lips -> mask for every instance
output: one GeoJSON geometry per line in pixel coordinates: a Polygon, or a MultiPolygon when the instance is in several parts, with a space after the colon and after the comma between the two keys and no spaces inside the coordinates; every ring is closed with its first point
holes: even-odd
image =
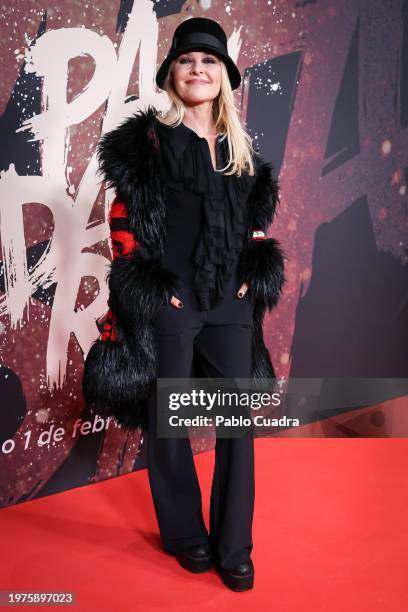
{"type": "Polygon", "coordinates": [[[208,84],[208,82],[206,81],[194,79],[192,80],[187,81],[187,84],[208,84]]]}

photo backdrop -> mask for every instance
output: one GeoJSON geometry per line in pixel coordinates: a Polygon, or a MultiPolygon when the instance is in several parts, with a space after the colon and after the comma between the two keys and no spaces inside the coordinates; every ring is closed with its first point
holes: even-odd
{"type": "MultiPolygon", "coordinates": [[[[95,147],[103,131],[109,131],[134,112],[151,104],[160,110],[169,108],[169,98],[155,86],[155,73],[170,47],[173,31],[182,20],[196,15],[217,20],[227,32],[229,51],[244,78],[234,97],[243,121],[265,159],[272,162],[281,185],[281,204],[269,234],[280,241],[287,256],[285,292],[277,308],[265,318],[265,338],[277,375],[285,380],[295,377],[407,379],[408,309],[408,204],[408,0],[331,0],[186,1],[116,0],[112,2],[60,0],[50,5],[40,1],[12,0],[0,14],[2,77],[0,82],[1,130],[0,169],[0,507],[22,502],[146,467],[144,439],[89,415],[81,394],[83,358],[98,335],[95,320],[107,310],[106,273],[111,259],[107,215],[113,194],[104,190],[96,175],[95,147]]],[[[384,408],[378,420],[369,415],[352,424],[357,435],[396,434],[397,421],[384,408]]],[[[194,453],[210,448],[208,440],[192,435],[194,453]]],[[[349,397],[337,410],[339,414],[359,405],[349,397]]],[[[383,402],[396,396],[391,387],[382,396],[383,402]]]]}

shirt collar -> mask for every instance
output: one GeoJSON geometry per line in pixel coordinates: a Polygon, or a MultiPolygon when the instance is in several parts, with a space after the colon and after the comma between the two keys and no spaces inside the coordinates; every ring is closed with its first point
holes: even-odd
{"type": "MultiPolygon", "coordinates": [[[[177,159],[181,157],[191,138],[200,141],[206,142],[205,137],[199,137],[197,133],[182,122],[176,127],[171,127],[164,125],[159,122],[159,125],[162,133],[169,143],[177,159]]],[[[219,143],[219,136],[217,139],[217,143],[219,143]]]]}

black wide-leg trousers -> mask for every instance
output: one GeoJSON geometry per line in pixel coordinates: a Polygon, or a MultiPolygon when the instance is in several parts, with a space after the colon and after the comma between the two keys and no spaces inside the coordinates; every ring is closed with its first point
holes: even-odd
{"type": "MultiPolygon", "coordinates": [[[[249,428],[241,438],[216,438],[214,471],[212,481],[210,511],[210,529],[208,534],[203,517],[201,493],[189,438],[157,438],[157,419],[156,396],[152,396],[149,404],[147,436],[147,465],[154,506],[164,549],[173,554],[195,544],[210,543],[216,563],[228,570],[249,559],[253,547],[252,530],[255,496],[253,427],[249,428]]],[[[226,287],[225,296],[221,305],[209,311],[196,311],[193,288],[185,283],[177,296],[185,305],[181,310],[170,304],[160,311],[153,324],[158,353],[158,377],[190,378],[194,347],[210,367],[212,376],[222,378],[250,378],[252,365],[251,343],[253,327],[252,304],[247,293],[242,299],[236,296],[239,287],[234,273],[226,287]]]]}

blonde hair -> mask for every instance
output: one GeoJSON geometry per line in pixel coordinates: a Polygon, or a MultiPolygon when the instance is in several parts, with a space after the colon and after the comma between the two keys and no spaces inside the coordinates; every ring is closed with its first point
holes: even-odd
{"type": "MultiPolygon", "coordinates": [[[[255,174],[253,158],[254,150],[252,144],[252,139],[242,126],[236,109],[234,97],[225,63],[220,59],[221,69],[221,82],[220,93],[213,101],[213,117],[217,133],[221,134],[221,142],[227,137],[229,156],[226,167],[216,171],[228,175],[236,174],[239,178],[243,172],[247,172],[251,177],[255,174]],[[223,171],[231,167],[227,173],[223,171]]],[[[172,72],[176,59],[171,62],[163,87],[167,93],[172,103],[171,107],[163,117],[158,110],[157,120],[170,127],[177,127],[183,120],[185,112],[185,105],[175,90],[172,72]]]]}

